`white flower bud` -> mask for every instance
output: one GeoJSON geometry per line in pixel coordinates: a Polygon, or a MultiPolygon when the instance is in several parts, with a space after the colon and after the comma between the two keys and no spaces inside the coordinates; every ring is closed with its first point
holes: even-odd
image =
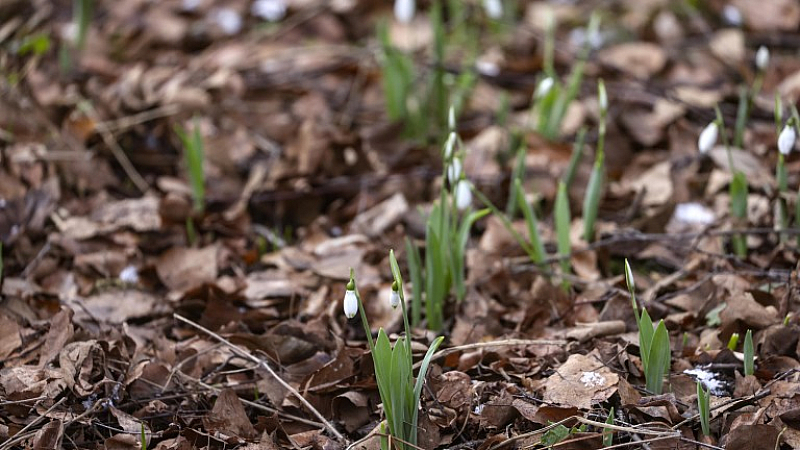
{"type": "Polygon", "coordinates": [[[760,46],[757,51],[755,56],[755,60],[756,66],[760,71],[764,71],[768,67],[770,56],[769,49],[764,46],[760,46]]]}
{"type": "Polygon", "coordinates": [[[630,266],[627,259],[625,259],[625,272],[626,284],[627,284],[630,291],[635,291],[635,282],[631,267],[630,266]]]}
{"type": "Polygon", "coordinates": [[[554,81],[552,77],[547,77],[542,80],[537,87],[535,93],[535,97],[538,98],[545,97],[543,96],[547,95],[554,85],[554,81]]]}
{"type": "Polygon", "coordinates": [[[491,18],[496,20],[502,18],[503,13],[503,9],[502,4],[500,0],[484,0],[483,4],[487,15],[491,18]]]}
{"type": "Polygon", "coordinates": [[[457,183],[455,193],[456,203],[456,207],[460,210],[464,210],[470,206],[472,202],[472,195],[470,186],[469,181],[465,179],[462,179],[457,183]]]}
{"type": "Polygon", "coordinates": [[[450,131],[455,131],[456,127],[455,111],[454,110],[453,106],[450,106],[448,113],[448,124],[450,131]]]}
{"type": "Polygon", "coordinates": [[[796,139],[796,131],[794,126],[790,122],[790,124],[785,125],[778,138],[778,148],[780,153],[784,155],[788,155],[794,147],[796,139]]]}
{"type": "Polygon", "coordinates": [[[598,102],[601,112],[605,113],[608,109],[608,99],[606,89],[604,84],[601,79],[598,85],[598,102]]]}
{"type": "Polygon", "coordinates": [[[395,17],[398,22],[406,24],[410,22],[413,18],[415,13],[415,0],[395,0],[394,7],[394,13],[395,17]]]}
{"type": "Polygon", "coordinates": [[[704,128],[699,137],[698,142],[698,148],[701,154],[706,154],[716,143],[718,138],[719,128],[716,121],[710,123],[704,128]]]}
{"type": "Polygon", "coordinates": [[[456,183],[459,179],[461,175],[462,169],[462,164],[459,158],[455,158],[452,162],[448,168],[447,172],[448,180],[451,185],[456,183]]]}
{"type": "Polygon", "coordinates": [[[355,291],[348,289],[345,294],[344,301],[344,310],[346,317],[350,319],[354,317],[358,311],[358,302],[355,291]]]}
{"type": "Polygon", "coordinates": [[[457,139],[457,135],[455,132],[451,132],[448,137],[448,139],[445,144],[444,157],[445,161],[449,160],[453,156],[453,151],[455,147],[457,139]]]}

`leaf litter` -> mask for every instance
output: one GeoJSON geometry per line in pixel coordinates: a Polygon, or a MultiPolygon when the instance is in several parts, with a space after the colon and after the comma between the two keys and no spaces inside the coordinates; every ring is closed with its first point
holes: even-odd
{"type": "MultiPolygon", "coordinates": [[[[401,125],[386,119],[373,25],[391,18],[391,8],[368,1],[96,2],[83,52],[71,47],[70,5],[39,0],[0,5],[0,68],[0,236],[3,258],[0,310],[0,448],[142,448],[267,448],[378,448],[382,408],[364,332],[340,313],[349,267],[356,268],[371,323],[395,335],[403,329],[400,314],[388,306],[388,249],[393,248],[405,266],[405,240],[424,242],[426,213],[442,182],[438,140],[408,140],[401,125]],[[176,128],[197,124],[205,147],[206,209],[196,212],[176,128]],[[25,50],[37,38],[51,47],[40,52],[25,50]]],[[[444,346],[434,357],[422,398],[420,448],[530,448],[551,442],[565,448],[599,448],[610,429],[615,444],[671,448],[800,448],[798,388],[800,340],[795,229],[776,233],[774,206],[780,198],[794,205],[796,194],[776,192],[773,99],[777,91],[788,105],[797,103],[799,66],[792,56],[800,9],[791,1],[738,1],[671,8],[656,2],[569,3],[520,2],[500,33],[483,35],[474,88],[457,122],[465,144],[464,172],[491,201],[505,206],[517,139],[524,145],[525,188],[540,215],[540,233],[551,252],[557,235],[551,215],[558,184],[571,159],[568,139],[555,143],[531,132],[516,137],[510,130],[529,122],[529,101],[541,69],[548,15],[558,18],[555,59],[558,74],[569,74],[582,41],[593,44],[578,98],[569,105],[561,130],[567,136],[598,122],[595,80],[602,77],[609,88],[607,181],[598,219],[598,241],[587,244],[574,234],[569,293],[551,282],[557,260],[534,266],[498,218],[490,216],[477,222],[466,252],[467,293],[462,303],[448,303],[444,346]],[[770,46],[773,54],[741,144],[729,156],[751,185],[747,214],[747,259],[732,258],[727,239],[742,226],[730,218],[727,189],[732,177],[728,153],[718,144],[705,159],[696,153],[697,137],[719,103],[729,126],[736,116],[738,84],[755,76],[751,61],[760,45],[770,46]],[[641,298],[654,319],[666,319],[674,359],[664,395],[646,393],[637,330],[620,267],[623,257],[633,260],[641,298]],[[731,336],[753,330],[757,371],[744,376],[741,351],[726,348],[731,336]],[[710,437],[699,432],[695,381],[712,388],[710,437]],[[594,6],[607,12],[601,34],[590,36],[569,24],[585,22],[594,6]]],[[[426,20],[430,5],[425,2],[409,24],[391,23],[389,37],[428,71],[435,34],[426,20]]],[[[585,148],[569,193],[573,207],[581,204],[593,159],[585,148]]],[[[414,354],[422,355],[436,335],[420,327],[412,333],[414,354]]],[[[451,74],[472,70],[462,51],[444,63],[451,74]]],[[[797,159],[788,155],[789,186],[797,186],[797,159]]],[[[514,230],[528,238],[524,221],[513,220],[514,230]]]]}

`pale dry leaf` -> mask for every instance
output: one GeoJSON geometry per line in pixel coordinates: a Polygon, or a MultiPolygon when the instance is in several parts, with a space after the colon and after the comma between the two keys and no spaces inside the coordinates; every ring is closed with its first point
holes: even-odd
{"type": "Polygon", "coordinates": [[[734,0],[730,3],[740,11],[747,26],[756,31],[767,32],[796,31],[800,22],[800,4],[795,0],[763,0],[759,1],[741,0],[734,0]]]}
{"type": "Polygon", "coordinates": [[[709,44],[711,50],[714,55],[728,65],[733,66],[737,66],[744,61],[745,55],[745,40],[743,30],[730,28],[717,31],[712,38],[709,44]]]}
{"type": "Polygon", "coordinates": [[[199,249],[174,247],[162,254],[156,262],[156,270],[162,282],[173,291],[183,292],[187,290],[215,280],[218,272],[217,260],[218,250],[217,245],[212,245],[199,249]]]}
{"type": "Polygon", "coordinates": [[[571,406],[587,410],[593,407],[598,403],[608,400],[617,390],[617,384],[619,380],[619,376],[603,365],[600,358],[589,355],[574,354],[569,357],[567,361],[558,368],[556,372],[547,379],[545,387],[544,401],[560,405],[571,406]]]}
{"type": "Polygon", "coordinates": [[[667,57],[661,46],[647,42],[630,42],[621,44],[602,50],[598,56],[601,63],[612,67],[620,71],[627,73],[637,79],[646,79],[652,77],[663,69],[667,61],[667,57]]]}

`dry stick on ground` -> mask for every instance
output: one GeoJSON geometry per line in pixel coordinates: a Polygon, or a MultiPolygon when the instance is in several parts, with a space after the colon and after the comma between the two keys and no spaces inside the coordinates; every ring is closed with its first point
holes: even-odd
{"type": "Polygon", "coordinates": [[[5,450],[14,447],[18,443],[23,441],[29,437],[35,435],[35,432],[25,433],[43,419],[57,407],[66,401],[66,396],[53,405],[43,414],[38,417],[28,424],[13,436],[14,437],[5,442],[0,446],[0,450],[5,450]]]}
{"type": "Polygon", "coordinates": [[[228,341],[218,334],[178,314],[173,314],[174,318],[187,324],[207,334],[228,347],[236,354],[257,364],[267,370],[273,378],[293,395],[313,414],[318,418],[325,428],[329,430],[335,437],[341,441],[345,441],[344,436],[336,430],[330,422],[317,410],[294,388],[281,378],[278,375],[267,363],[228,341]]]}

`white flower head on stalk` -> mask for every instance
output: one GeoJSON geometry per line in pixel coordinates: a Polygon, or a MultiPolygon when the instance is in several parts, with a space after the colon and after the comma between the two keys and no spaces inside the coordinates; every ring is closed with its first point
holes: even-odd
{"type": "Polygon", "coordinates": [[[456,127],[455,111],[454,110],[453,106],[450,106],[448,113],[448,125],[451,132],[455,131],[456,127]]]}
{"type": "Polygon", "coordinates": [[[469,181],[465,179],[460,179],[456,185],[455,193],[456,203],[456,207],[460,210],[465,210],[471,205],[472,201],[472,196],[471,189],[469,181]]]}
{"type": "Polygon", "coordinates": [[[344,300],[344,310],[345,314],[348,319],[354,318],[358,311],[358,300],[355,291],[355,281],[351,278],[347,285],[344,300]]]}
{"type": "Polygon", "coordinates": [[[598,102],[600,110],[601,110],[601,114],[605,114],[608,109],[608,99],[606,89],[603,81],[601,79],[598,84],[598,102]]]}
{"type": "Polygon", "coordinates": [[[698,142],[698,148],[701,154],[706,154],[716,144],[718,137],[719,131],[719,127],[716,121],[713,121],[706,126],[702,131],[699,137],[698,142]]]}
{"type": "Polygon", "coordinates": [[[398,281],[393,281],[392,286],[391,284],[390,302],[390,307],[395,308],[399,305],[400,301],[399,288],[397,282],[398,281]]]}
{"type": "Polygon", "coordinates": [[[552,77],[545,77],[539,84],[535,92],[535,97],[540,98],[546,96],[552,88],[554,84],[554,81],[552,77]]]}
{"type": "Polygon", "coordinates": [[[451,132],[448,137],[448,139],[445,144],[444,155],[445,161],[450,160],[453,154],[454,149],[457,141],[457,135],[455,132],[451,132]]]}
{"type": "Polygon", "coordinates": [[[503,9],[502,4],[500,0],[484,0],[483,4],[487,15],[492,19],[496,20],[502,18],[503,13],[503,9]]]}
{"type": "Polygon", "coordinates": [[[627,259],[625,259],[625,272],[626,284],[627,284],[630,291],[635,291],[635,282],[631,267],[630,266],[627,259]]]}
{"type": "Polygon", "coordinates": [[[787,123],[781,132],[778,138],[778,148],[780,153],[786,156],[791,152],[794,147],[795,143],[797,137],[795,128],[792,123],[787,123]]]}
{"type": "Polygon", "coordinates": [[[414,16],[415,12],[415,0],[395,0],[394,7],[394,15],[397,21],[404,24],[410,23],[414,16]]]}
{"type": "Polygon", "coordinates": [[[460,158],[454,158],[448,168],[447,172],[448,180],[451,185],[456,183],[460,179],[462,171],[462,164],[460,158]]]}
{"type": "Polygon", "coordinates": [[[770,53],[768,48],[764,46],[760,46],[757,51],[755,56],[755,60],[756,66],[760,71],[765,71],[768,66],[770,58],[770,53]]]}

